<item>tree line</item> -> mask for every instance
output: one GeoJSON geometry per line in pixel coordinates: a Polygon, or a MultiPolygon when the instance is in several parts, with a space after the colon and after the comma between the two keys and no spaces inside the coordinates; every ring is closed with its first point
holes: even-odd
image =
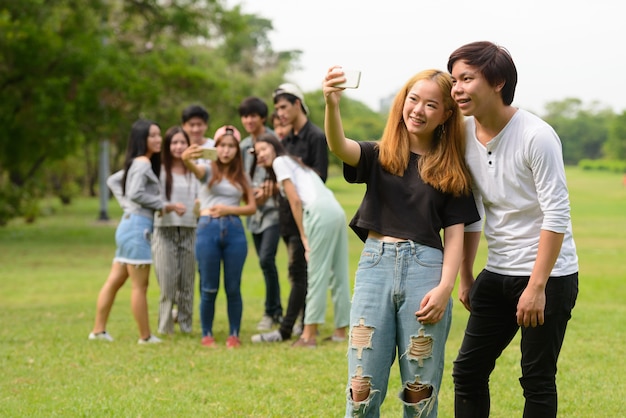
{"type": "MultiPolygon", "coordinates": [[[[245,14],[238,5],[230,8],[221,0],[21,0],[0,0],[0,226],[14,217],[36,218],[41,197],[55,195],[67,203],[78,193],[97,195],[99,146],[104,139],[109,143],[112,169],[120,168],[130,125],[141,116],[157,121],[163,129],[179,123],[181,109],[192,103],[202,103],[211,113],[210,128],[227,123],[239,126],[238,105],[243,98],[254,95],[271,101],[271,93],[298,64],[301,50],[274,51],[268,36],[273,28],[271,21],[253,14],[245,14]]],[[[596,107],[586,108],[576,98],[547,104],[544,118],[555,127],[562,139],[567,164],[575,164],[584,159],[626,160],[626,113],[617,116],[609,110],[596,107]]],[[[346,97],[342,109],[347,136],[360,139],[378,139],[382,133],[386,116],[346,97]]],[[[313,122],[323,127],[324,103],[321,91],[305,93],[313,122]]]]}
{"type": "Polygon", "coordinates": [[[241,11],[239,7],[229,9],[219,0],[54,0],[0,0],[0,7],[0,151],[0,221],[36,210],[38,197],[52,192],[66,199],[83,188],[91,195],[96,194],[98,145],[104,139],[109,140],[113,163],[119,160],[132,122],[140,117],[150,118],[165,127],[179,123],[181,108],[192,103],[203,103],[210,109],[214,127],[226,121],[238,120],[234,101],[248,95],[271,97],[271,90],[280,83],[299,55],[298,51],[273,52],[267,35],[272,28],[271,21],[241,11]]]}

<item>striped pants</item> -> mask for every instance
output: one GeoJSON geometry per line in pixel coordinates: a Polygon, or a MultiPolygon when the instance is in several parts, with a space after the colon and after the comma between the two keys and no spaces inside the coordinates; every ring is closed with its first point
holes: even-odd
{"type": "Polygon", "coordinates": [[[175,304],[178,309],[178,322],[182,332],[190,333],[192,329],[192,319],[194,300],[194,284],[196,271],[195,252],[196,230],[192,227],[155,227],[152,245],[155,272],[160,289],[160,298],[158,320],[158,332],[162,334],[170,334],[174,332],[174,323],[172,311],[175,304]]]}

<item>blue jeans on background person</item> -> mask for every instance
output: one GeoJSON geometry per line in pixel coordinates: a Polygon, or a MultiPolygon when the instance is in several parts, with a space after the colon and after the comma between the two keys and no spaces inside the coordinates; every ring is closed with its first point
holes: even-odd
{"type": "Polygon", "coordinates": [[[247,253],[247,241],[243,225],[239,217],[231,215],[217,218],[205,216],[200,217],[197,228],[196,255],[200,276],[200,316],[202,328],[202,336],[213,336],[213,324],[215,309],[215,302],[219,288],[221,263],[223,264],[224,274],[224,286],[227,298],[227,307],[229,322],[229,335],[239,336],[243,306],[241,294],[241,282],[242,272],[247,253]]]}
{"type": "Polygon", "coordinates": [[[280,295],[280,288],[278,272],[275,259],[280,238],[279,223],[266,228],[260,233],[252,235],[256,251],[259,259],[259,263],[263,273],[266,287],[265,310],[265,314],[276,321],[282,317],[283,312],[280,295]]]}
{"type": "Polygon", "coordinates": [[[450,330],[452,303],[450,299],[442,319],[435,324],[420,324],[415,315],[424,296],[440,283],[443,255],[440,250],[410,241],[391,243],[368,238],[361,254],[357,271],[350,315],[350,341],[348,353],[348,373],[346,417],[360,416],[375,417],[380,416],[380,407],[386,396],[391,367],[397,354],[402,382],[402,389],[399,395],[404,407],[404,416],[436,417],[438,405],[437,398],[442,378],[444,366],[445,344],[450,330]],[[403,396],[407,385],[423,385],[431,390],[431,396],[412,404],[404,401],[403,396]],[[369,390],[369,396],[363,402],[352,401],[353,381],[359,380],[359,386],[369,390]]]}
{"type": "MultiPolygon", "coordinates": [[[[455,387],[455,417],[489,417],[490,406],[489,378],[497,359],[515,336],[519,328],[516,317],[517,303],[528,282],[530,277],[507,276],[484,270],[477,276],[469,294],[471,311],[458,357],[454,362],[453,376],[455,387]]],[[[536,327],[522,327],[520,344],[522,376],[519,380],[526,399],[523,417],[529,418],[556,417],[557,408],[557,394],[556,383],[557,361],[563,342],[567,325],[578,294],[578,272],[572,275],[549,278],[545,289],[546,299],[544,324],[536,327]]]]}

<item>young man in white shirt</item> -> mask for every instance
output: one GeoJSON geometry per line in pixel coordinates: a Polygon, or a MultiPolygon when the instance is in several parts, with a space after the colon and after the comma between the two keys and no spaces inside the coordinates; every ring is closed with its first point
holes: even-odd
{"type": "Polygon", "coordinates": [[[556,366],[568,322],[578,294],[578,262],[572,231],[569,200],[559,136],[547,123],[529,112],[511,106],[517,81],[517,72],[511,56],[504,48],[489,42],[474,42],[458,48],[449,56],[448,69],[453,79],[452,95],[466,118],[467,136],[466,159],[473,181],[473,190],[479,209],[484,208],[484,231],[488,246],[487,264],[475,281],[472,269],[480,237],[481,222],[466,227],[464,257],[460,272],[459,299],[470,312],[464,339],[454,364],[455,402],[455,417],[488,417],[490,408],[489,377],[497,359],[521,328],[521,383],[525,398],[524,417],[555,417],[557,409],[556,366]]]}

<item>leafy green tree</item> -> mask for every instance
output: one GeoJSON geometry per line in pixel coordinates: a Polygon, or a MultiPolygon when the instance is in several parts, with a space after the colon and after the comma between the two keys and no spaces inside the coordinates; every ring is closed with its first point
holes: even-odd
{"type": "Polygon", "coordinates": [[[626,112],[623,113],[615,117],[610,125],[608,138],[604,145],[603,149],[605,156],[609,159],[626,161],[626,112]]]}
{"type": "MultiPolygon", "coordinates": [[[[238,106],[243,98],[253,95],[268,99],[269,106],[273,89],[284,81],[285,74],[297,68],[300,51],[274,51],[268,36],[273,27],[269,20],[242,12],[239,6],[229,9],[222,0],[54,0],[0,0],[0,126],[0,224],[15,216],[24,215],[33,220],[38,208],[37,198],[52,192],[68,203],[73,195],[82,189],[94,196],[97,192],[99,145],[105,140],[110,144],[112,169],[120,168],[129,129],[134,120],[143,117],[155,120],[164,130],[180,122],[180,110],[191,103],[202,103],[211,113],[210,129],[225,123],[239,125],[238,106]]],[[[364,105],[345,97],[343,109],[347,136],[359,139],[379,139],[384,125],[384,118],[364,105]]],[[[308,95],[314,122],[323,127],[323,101],[320,91],[308,95]]]]}
{"type": "MultiPolygon", "coordinates": [[[[87,2],[79,0],[33,0],[5,1],[0,2],[0,117],[0,189],[14,196],[14,191],[35,187],[45,164],[50,164],[50,169],[64,171],[56,176],[45,176],[50,179],[67,178],[67,164],[51,164],[57,161],[84,161],[84,167],[74,173],[83,172],[91,195],[96,192],[98,146],[102,139],[110,140],[114,166],[121,159],[130,125],[140,116],[158,121],[164,129],[179,122],[181,108],[192,102],[203,103],[210,111],[215,124],[238,121],[237,107],[242,98],[252,94],[269,97],[298,56],[298,51],[273,52],[267,34],[273,28],[268,20],[241,13],[239,7],[229,10],[219,0],[94,0],[87,2]]],[[[63,190],[52,180],[50,189],[63,190]]],[[[20,212],[19,205],[13,204],[13,215],[20,212]]]]}
{"type": "Polygon", "coordinates": [[[15,216],[24,215],[30,222],[36,218],[39,198],[43,189],[41,171],[45,163],[61,159],[80,146],[79,123],[76,117],[77,99],[83,80],[98,56],[100,48],[99,16],[104,4],[96,0],[87,7],[81,1],[63,0],[49,2],[38,0],[4,1],[0,3],[0,132],[0,193],[8,196],[11,208],[0,212],[0,225],[15,216]]]}
{"type": "Polygon", "coordinates": [[[585,109],[581,100],[573,98],[569,98],[562,101],[549,103],[545,106],[547,113],[544,118],[555,130],[561,139],[565,164],[576,164],[582,159],[596,159],[602,157],[602,148],[608,137],[608,129],[614,113],[609,109],[601,107],[595,103],[585,109]]]}
{"type": "Polygon", "coordinates": [[[76,116],[76,97],[90,65],[95,61],[100,47],[98,32],[99,23],[96,11],[102,5],[97,1],[93,1],[93,7],[83,7],[82,1],[60,0],[52,3],[39,0],[23,0],[19,2],[5,2],[0,9],[0,96],[0,169],[8,174],[9,181],[17,186],[25,186],[47,160],[61,158],[77,146],[79,137],[76,116]]]}
{"type": "Polygon", "coordinates": [[[111,56],[91,79],[93,87],[100,93],[97,101],[90,94],[87,99],[103,108],[107,122],[97,124],[114,130],[100,133],[94,139],[109,138],[117,152],[112,161],[119,162],[126,138],[126,133],[133,119],[143,116],[156,120],[164,129],[180,122],[180,110],[191,103],[202,103],[211,113],[211,126],[239,121],[237,110],[239,102],[248,95],[270,96],[272,87],[278,84],[290,67],[291,61],[297,59],[297,52],[276,53],[271,49],[268,34],[272,27],[269,21],[240,13],[240,9],[225,10],[219,1],[173,1],[166,7],[154,1],[117,2],[124,5],[124,13],[110,13],[107,28],[124,28],[123,32],[116,29],[106,47],[111,56]],[[119,64],[110,66],[111,61],[119,64]]]}

